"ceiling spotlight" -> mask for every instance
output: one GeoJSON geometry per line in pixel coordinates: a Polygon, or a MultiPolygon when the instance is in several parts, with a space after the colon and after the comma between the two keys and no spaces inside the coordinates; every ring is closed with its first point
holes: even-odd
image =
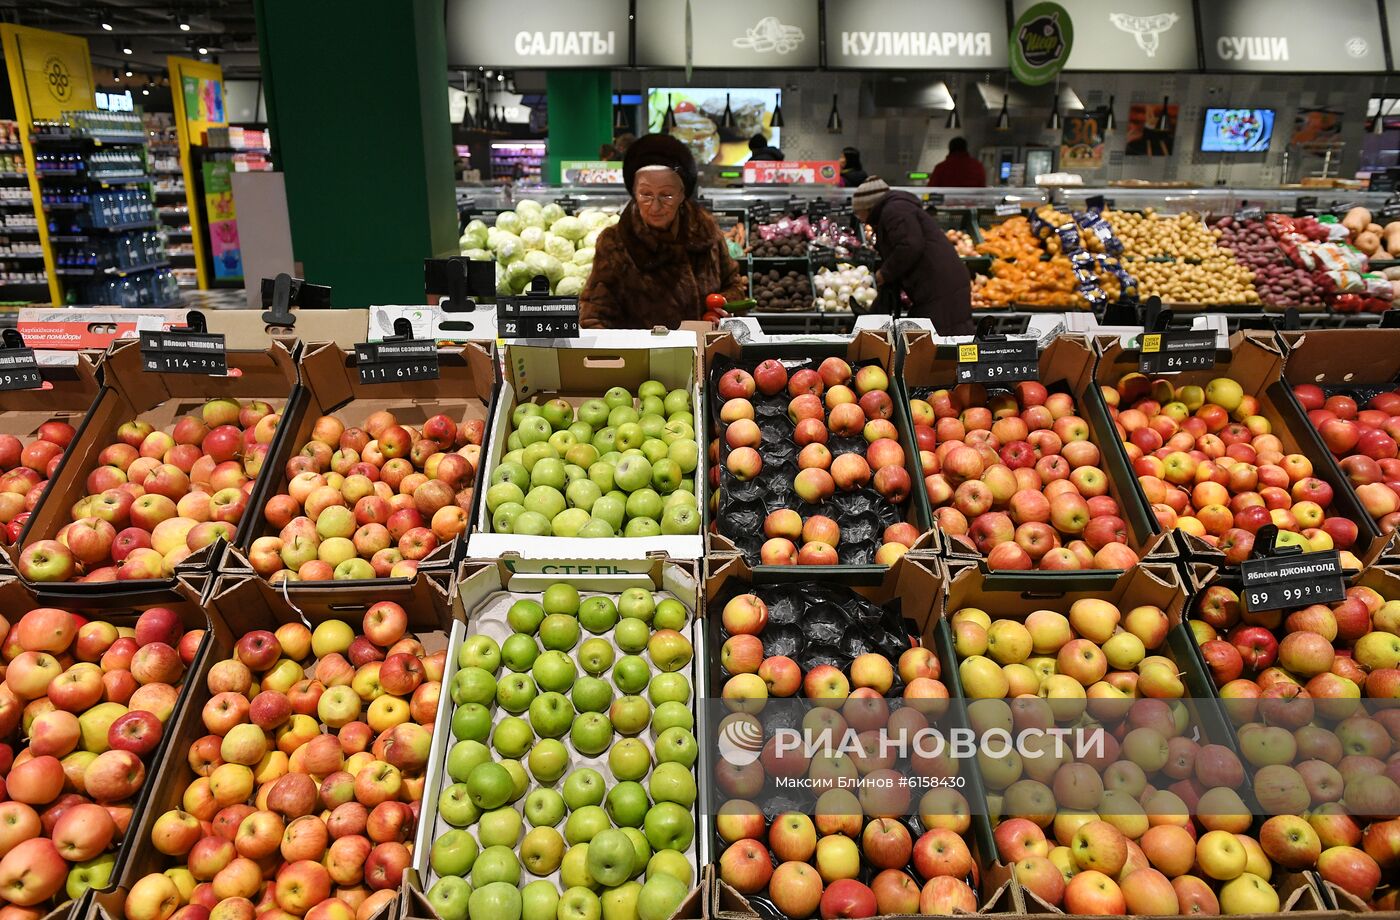
{"type": "Polygon", "coordinates": [[[504,73],[497,73],[496,78],[497,82],[504,82],[505,78],[504,73]]]}
{"type": "Polygon", "coordinates": [[[101,28],[105,31],[109,32],[113,31],[113,26],[109,22],[103,21],[101,23],[101,28]]]}
{"type": "Polygon", "coordinates": [[[147,88],[143,88],[141,92],[143,96],[149,96],[150,92],[151,91],[147,88]]]}
{"type": "Polygon", "coordinates": [[[127,55],[131,55],[135,52],[128,46],[124,46],[122,49],[123,54],[127,55]]]}
{"type": "Polygon", "coordinates": [[[133,76],[133,72],[130,69],[126,69],[124,75],[129,78],[133,76]]]}
{"type": "Polygon", "coordinates": [[[112,71],[112,78],[115,83],[121,83],[121,78],[117,70],[114,68],[112,71]]]}
{"type": "Polygon", "coordinates": [[[198,54],[203,55],[207,55],[209,52],[206,47],[199,47],[197,50],[198,54]]]}

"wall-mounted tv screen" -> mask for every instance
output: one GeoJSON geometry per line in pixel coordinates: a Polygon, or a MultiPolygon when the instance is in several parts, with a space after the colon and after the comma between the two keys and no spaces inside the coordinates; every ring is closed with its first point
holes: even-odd
{"type": "Polygon", "coordinates": [[[1274,111],[1266,109],[1232,108],[1208,108],[1205,112],[1200,150],[1205,152],[1257,153],[1267,152],[1272,136],[1274,117],[1274,111]]]}

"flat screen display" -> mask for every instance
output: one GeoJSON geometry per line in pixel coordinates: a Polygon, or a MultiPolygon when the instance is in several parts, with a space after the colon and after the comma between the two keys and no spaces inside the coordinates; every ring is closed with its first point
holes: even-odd
{"type": "Polygon", "coordinates": [[[780,148],[781,127],[771,125],[772,115],[780,100],[781,90],[777,88],[737,89],[678,88],[652,88],[648,95],[648,130],[653,133],[660,132],[668,102],[672,107],[677,123],[674,135],[689,146],[699,165],[739,165],[750,159],[749,140],[756,134],[763,133],[771,146],[780,148]],[[723,127],[726,93],[734,119],[734,127],[723,127]]]}
{"type": "Polygon", "coordinates": [[[1200,150],[1206,152],[1253,153],[1267,151],[1272,137],[1274,110],[1242,108],[1207,108],[1205,113],[1200,150]]]}

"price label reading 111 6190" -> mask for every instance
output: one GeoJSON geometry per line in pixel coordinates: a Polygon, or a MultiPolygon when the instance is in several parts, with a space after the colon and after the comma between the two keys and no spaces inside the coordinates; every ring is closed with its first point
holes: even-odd
{"type": "Polygon", "coordinates": [[[432,339],[422,340],[404,339],[380,342],[360,343],[355,346],[359,379],[362,384],[388,384],[440,379],[437,341],[432,339]]]}

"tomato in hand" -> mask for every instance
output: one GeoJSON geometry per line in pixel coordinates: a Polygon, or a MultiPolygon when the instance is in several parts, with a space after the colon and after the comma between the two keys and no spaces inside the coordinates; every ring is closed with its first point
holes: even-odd
{"type": "Polygon", "coordinates": [[[713,293],[708,295],[705,300],[706,308],[713,309],[723,308],[727,302],[723,294],[713,293]]]}

